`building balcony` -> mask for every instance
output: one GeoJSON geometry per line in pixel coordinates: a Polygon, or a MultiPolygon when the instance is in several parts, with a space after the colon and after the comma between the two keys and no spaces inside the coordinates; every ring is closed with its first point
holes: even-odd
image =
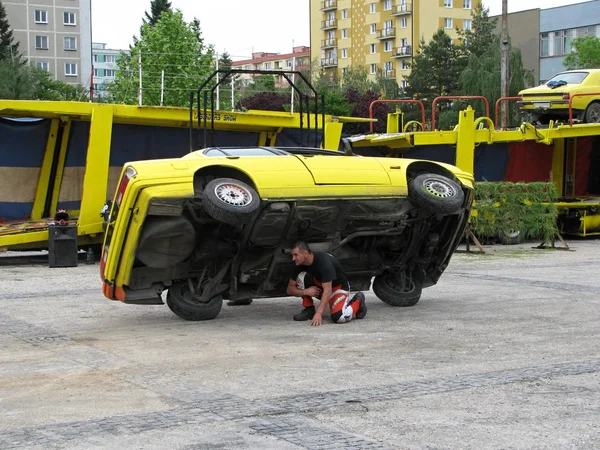
{"type": "Polygon", "coordinates": [[[389,79],[395,79],[396,77],[396,71],[394,70],[384,70],[383,74],[384,78],[389,79]]]}
{"type": "Polygon", "coordinates": [[[392,39],[396,37],[396,32],[395,27],[388,27],[390,28],[386,28],[377,31],[377,39],[382,40],[388,39],[392,39]]]}
{"type": "Polygon", "coordinates": [[[332,38],[330,39],[326,39],[321,41],[321,48],[324,49],[332,48],[337,47],[337,40],[336,38],[332,38]]]}
{"type": "Polygon", "coordinates": [[[412,13],[412,4],[410,3],[405,3],[407,4],[395,5],[393,6],[391,15],[394,16],[398,16],[410,14],[412,13]]]}
{"type": "Polygon", "coordinates": [[[396,29],[395,27],[391,27],[389,28],[385,28],[382,30],[377,30],[377,39],[383,40],[386,39],[394,39],[396,36],[396,29]]]}
{"type": "Polygon", "coordinates": [[[330,20],[326,20],[321,22],[321,30],[327,30],[336,29],[337,27],[337,21],[336,19],[332,19],[330,20]]]}
{"type": "Polygon", "coordinates": [[[412,50],[411,46],[405,46],[401,47],[394,47],[392,50],[392,55],[391,55],[393,58],[408,57],[412,56],[412,50]]]}
{"type": "Polygon", "coordinates": [[[337,0],[326,0],[321,2],[321,6],[320,10],[323,11],[328,11],[337,9],[337,0]]]}
{"type": "Polygon", "coordinates": [[[325,58],[321,59],[321,63],[322,67],[333,67],[338,65],[338,61],[337,57],[331,57],[329,58],[325,58]]]}

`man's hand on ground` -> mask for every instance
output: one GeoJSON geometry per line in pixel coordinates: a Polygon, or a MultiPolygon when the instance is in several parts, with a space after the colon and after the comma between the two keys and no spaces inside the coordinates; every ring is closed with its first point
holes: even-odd
{"type": "Polygon", "coordinates": [[[322,323],[322,314],[318,312],[316,312],[310,324],[312,326],[320,326],[322,323]]]}

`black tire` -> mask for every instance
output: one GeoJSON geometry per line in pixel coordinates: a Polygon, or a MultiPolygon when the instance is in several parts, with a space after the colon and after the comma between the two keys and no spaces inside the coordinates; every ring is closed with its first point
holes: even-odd
{"type": "Polygon", "coordinates": [[[252,304],[253,300],[254,299],[239,299],[235,300],[229,300],[227,303],[228,306],[247,306],[252,304]]]}
{"type": "Polygon", "coordinates": [[[585,122],[588,123],[600,123],[600,103],[598,102],[592,102],[587,108],[585,114],[585,122]]]}
{"type": "Polygon", "coordinates": [[[211,320],[217,317],[221,309],[223,301],[221,295],[214,296],[206,303],[202,303],[193,299],[191,293],[189,285],[186,281],[174,283],[169,289],[167,295],[167,304],[173,313],[186,320],[193,321],[211,320]]]}
{"type": "Polygon", "coordinates": [[[429,173],[425,173],[417,176],[409,185],[409,197],[411,201],[415,206],[423,208],[429,211],[444,214],[455,214],[461,211],[464,201],[464,194],[459,184],[452,180],[441,175],[429,173]]]}
{"type": "Polygon", "coordinates": [[[256,191],[249,185],[239,180],[228,178],[218,178],[209,182],[204,189],[204,207],[207,213],[215,219],[221,222],[236,226],[249,223],[255,215],[260,205],[260,199],[256,191]]]}
{"type": "Polygon", "coordinates": [[[372,288],[376,296],[386,304],[396,307],[408,307],[416,305],[421,297],[422,289],[421,283],[415,280],[411,281],[410,289],[405,291],[399,290],[398,287],[394,286],[393,279],[389,273],[384,273],[375,277],[372,288]]]}
{"type": "Polygon", "coordinates": [[[523,233],[519,230],[512,230],[508,231],[498,231],[498,239],[501,244],[506,245],[514,245],[522,243],[524,237],[523,233]]]}

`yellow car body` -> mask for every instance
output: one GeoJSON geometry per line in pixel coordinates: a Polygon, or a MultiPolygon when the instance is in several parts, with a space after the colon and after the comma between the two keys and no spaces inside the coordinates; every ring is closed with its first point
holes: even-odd
{"type": "Polygon", "coordinates": [[[295,240],[306,240],[314,249],[328,251],[337,256],[347,272],[353,290],[369,289],[372,277],[379,277],[379,289],[386,303],[402,306],[418,301],[422,288],[436,283],[462,236],[467,223],[473,195],[473,176],[451,165],[429,161],[363,157],[325,150],[305,148],[248,147],[244,148],[210,148],[190,153],[183,158],[132,162],[125,165],[111,207],[105,217],[106,230],[100,267],[104,295],[110,299],[139,304],[163,304],[161,294],[167,289],[167,304],[178,315],[189,320],[207,320],[217,316],[223,298],[234,300],[284,296],[293,266],[289,251],[295,240]],[[399,276],[406,287],[397,297],[393,289],[399,276]]]}
{"type": "Polygon", "coordinates": [[[542,85],[520,91],[518,95],[522,98],[518,103],[520,109],[532,113],[532,123],[539,121],[543,123],[558,119],[569,120],[569,105],[571,101],[572,118],[581,122],[594,123],[600,123],[600,69],[579,69],[559,73],[542,85]]]}

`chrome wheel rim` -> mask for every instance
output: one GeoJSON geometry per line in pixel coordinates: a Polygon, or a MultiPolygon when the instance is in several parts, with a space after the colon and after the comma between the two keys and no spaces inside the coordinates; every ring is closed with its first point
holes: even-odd
{"type": "Polygon", "coordinates": [[[456,197],[457,193],[453,186],[441,180],[433,179],[429,179],[424,182],[424,187],[427,192],[434,196],[441,198],[447,198],[456,197]]]}
{"type": "Polygon", "coordinates": [[[215,186],[214,192],[217,198],[224,203],[234,206],[248,206],[252,201],[252,194],[244,187],[240,185],[232,183],[223,183],[215,186]]]}

